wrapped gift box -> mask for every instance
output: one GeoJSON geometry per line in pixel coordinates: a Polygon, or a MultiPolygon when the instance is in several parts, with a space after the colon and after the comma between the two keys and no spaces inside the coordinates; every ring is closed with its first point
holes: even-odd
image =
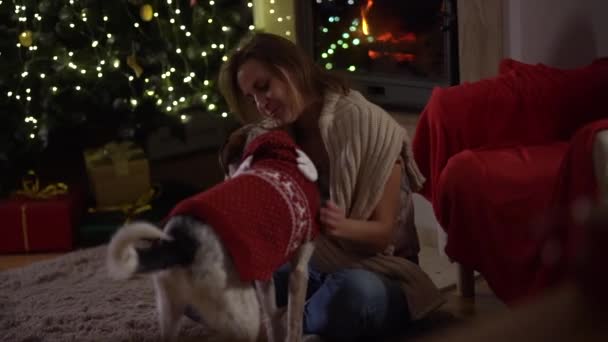
{"type": "Polygon", "coordinates": [[[122,143],[110,143],[99,149],[95,150],[87,150],[84,154],[87,172],[92,192],[94,196],[97,207],[103,207],[119,205],[133,202],[151,189],[150,178],[149,164],[142,149],[129,142],[122,143]]]}
{"type": "MultiPolygon", "coordinates": [[[[76,232],[77,240],[76,244],[80,247],[91,247],[107,243],[111,237],[126,221],[127,217],[123,211],[117,210],[102,211],[92,210],[86,213],[78,227],[76,232]]],[[[140,212],[131,217],[132,220],[144,220],[156,224],[160,224],[165,217],[178,202],[197,193],[201,190],[188,184],[166,181],[162,183],[154,186],[155,192],[149,203],[149,209],[140,212]]]]}
{"type": "Polygon", "coordinates": [[[70,251],[73,247],[74,230],[82,216],[84,208],[84,197],[80,191],[71,191],[66,194],[59,195],[46,199],[33,199],[22,195],[0,200],[0,215],[2,219],[0,245],[0,253],[47,252],[70,251]]]}

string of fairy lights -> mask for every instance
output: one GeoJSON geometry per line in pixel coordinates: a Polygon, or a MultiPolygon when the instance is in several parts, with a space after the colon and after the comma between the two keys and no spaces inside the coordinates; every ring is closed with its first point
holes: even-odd
{"type": "MultiPolygon", "coordinates": [[[[36,54],[38,50],[37,35],[46,17],[37,10],[28,8],[23,1],[15,0],[11,2],[0,0],[0,6],[12,6],[18,22],[18,34],[16,46],[23,61],[23,68],[19,74],[22,82],[16,82],[6,93],[7,97],[22,104],[26,114],[24,119],[27,124],[31,125],[31,138],[36,139],[41,113],[32,113],[29,105],[41,95],[26,85],[29,78],[37,77],[43,88],[39,91],[57,95],[69,90],[86,93],[90,91],[86,85],[92,78],[102,79],[109,73],[121,73],[131,84],[145,74],[135,53],[124,59],[117,58],[112,44],[117,38],[107,29],[112,26],[112,18],[107,14],[101,15],[101,25],[105,36],[99,36],[93,26],[98,24],[88,13],[86,7],[81,5],[79,0],[66,0],[66,8],[71,9],[71,21],[68,25],[69,29],[77,30],[90,41],[90,46],[96,59],[96,63],[80,63],[79,50],[70,50],[52,55],[52,60],[61,72],[73,72],[77,80],[73,85],[50,84],[51,75],[44,72],[36,73],[30,70],[30,66],[38,61],[36,54]],[[123,62],[129,67],[124,69],[123,62]]],[[[208,66],[211,60],[220,59],[225,62],[228,48],[222,36],[216,36],[199,50],[199,59],[193,60],[186,57],[186,52],[184,46],[175,46],[174,53],[181,67],[168,63],[161,66],[160,77],[162,81],[160,87],[147,76],[143,76],[143,96],[153,101],[158,109],[170,115],[180,115],[180,119],[184,122],[191,120],[189,114],[183,114],[181,110],[195,103],[203,106],[211,113],[215,113],[224,118],[230,116],[225,110],[218,114],[217,91],[215,81],[197,73],[193,63],[208,66]],[[186,86],[190,89],[188,93],[181,93],[177,89],[186,86]]],[[[164,0],[166,7],[163,16],[173,27],[164,38],[176,42],[197,39],[181,16],[185,11],[177,0],[164,0]]],[[[360,44],[363,38],[373,42],[373,37],[362,33],[360,18],[355,18],[347,30],[321,54],[321,58],[326,61],[324,65],[328,70],[333,68],[332,57],[338,48],[346,49],[360,44]]],[[[249,10],[253,10],[254,4],[266,1],[267,18],[274,21],[279,33],[287,37],[292,35],[292,13],[283,13],[275,0],[251,0],[243,3],[249,10]]],[[[159,24],[159,11],[149,4],[143,3],[139,9],[139,16],[133,15],[129,10],[134,29],[144,37],[143,25],[150,22],[159,24]]],[[[211,10],[207,19],[207,25],[221,25],[221,32],[228,34],[232,27],[216,22],[214,10],[216,4],[214,0],[206,2],[211,10]]],[[[322,33],[327,33],[342,19],[338,16],[328,17],[328,23],[320,28],[322,33]]],[[[137,96],[132,96],[127,101],[133,110],[141,103],[137,96]]],[[[347,70],[355,72],[356,66],[350,65],[347,70]]],[[[355,1],[349,0],[347,4],[355,6],[355,1]]],[[[250,25],[248,30],[254,30],[256,26],[250,25]]],[[[160,29],[161,35],[167,33],[160,29]]]]}
{"type": "Polygon", "coordinates": [[[289,13],[282,13],[278,7],[277,9],[277,4],[275,0],[268,0],[268,13],[266,14],[270,19],[274,19],[277,33],[281,34],[288,38],[292,36],[292,33],[291,29],[292,25],[292,15],[289,13]]]}
{"type": "MultiPolygon", "coordinates": [[[[68,90],[87,92],[86,84],[92,76],[101,79],[109,72],[121,72],[128,82],[133,82],[142,75],[144,69],[139,65],[137,55],[132,55],[124,60],[117,58],[111,44],[117,38],[107,30],[113,19],[106,14],[102,16],[103,31],[107,32],[105,37],[95,37],[92,24],[85,7],[80,5],[78,0],[68,0],[66,5],[72,12],[73,21],[68,24],[69,29],[78,30],[90,40],[90,45],[97,63],[79,63],[79,51],[75,50],[52,56],[52,60],[61,72],[72,72],[79,76],[73,85],[49,84],[50,75],[44,72],[36,74],[30,70],[30,66],[37,61],[37,35],[45,18],[37,9],[30,9],[22,2],[16,0],[11,3],[0,0],[0,6],[12,6],[17,19],[19,33],[16,45],[23,65],[20,75],[21,82],[16,82],[6,93],[9,100],[21,102],[26,114],[24,120],[31,125],[30,138],[35,139],[39,128],[38,121],[42,113],[32,113],[30,107],[36,96],[33,89],[27,86],[29,77],[38,77],[43,88],[39,91],[57,95],[68,90]],[[129,68],[120,68],[126,62],[129,68]]],[[[192,61],[185,57],[185,47],[176,46],[174,52],[181,64],[179,68],[170,63],[163,65],[159,76],[162,80],[162,87],[146,86],[152,83],[149,77],[144,78],[143,96],[151,98],[158,108],[168,114],[179,114],[182,121],[187,122],[191,117],[187,114],[180,114],[181,110],[194,103],[202,104],[209,112],[217,112],[218,106],[212,93],[217,93],[215,81],[196,74],[192,63],[202,63],[206,66],[212,58],[219,58],[223,61],[227,60],[227,49],[222,36],[212,38],[206,46],[201,46],[198,60],[192,61]],[[177,94],[178,86],[188,86],[192,91],[187,94],[177,94]]],[[[167,10],[165,19],[174,27],[165,38],[177,42],[195,38],[180,16],[185,11],[176,0],[165,0],[167,10]]],[[[159,13],[149,3],[140,6],[139,17],[131,16],[134,27],[141,35],[145,35],[142,24],[159,20],[159,13]]],[[[210,25],[221,25],[214,20],[215,0],[206,2],[211,10],[206,21],[210,25]]],[[[134,109],[140,104],[136,96],[128,100],[130,106],[134,109]]],[[[232,28],[222,24],[221,32],[229,34],[232,28]]],[[[251,11],[254,5],[253,1],[243,2],[251,11]]],[[[222,111],[219,115],[224,118],[228,117],[228,112],[222,111]]],[[[278,17],[277,22],[290,18],[278,17]]],[[[248,30],[254,30],[256,26],[250,25],[248,30]]]]}
{"type": "MultiPolygon", "coordinates": [[[[332,70],[334,66],[332,57],[335,56],[336,50],[341,48],[345,50],[350,48],[353,46],[359,46],[364,41],[370,43],[374,42],[374,36],[370,35],[365,25],[361,18],[354,18],[348,27],[348,30],[341,33],[335,41],[329,42],[327,48],[320,52],[320,57],[324,64],[322,65],[328,70],[332,70]]],[[[327,24],[319,27],[321,34],[327,34],[331,32],[331,27],[340,23],[342,19],[340,16],[329,16],[327,19],[327,24]]],[[[358,68],[354,65],[350,65],[345,69],[351,72],[355,72],[358,68]]],[[[348,0],[347,5],[354,6],[356,5],[354,0],[348,0]]],[[[316,0],[316,4],[322,4],[323,0],[316,0]]],[[[367,6],[371,6],[369,0],[367,6]]]]}

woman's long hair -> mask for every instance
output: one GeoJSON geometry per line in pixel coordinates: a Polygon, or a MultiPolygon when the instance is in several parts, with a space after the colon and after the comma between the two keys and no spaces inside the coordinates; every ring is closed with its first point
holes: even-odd
{"type": "Polygon", "coordinates": [[[291,87],[291,91],[295,101],[301,101],[304,96],[315,96],[320,97],[328,90],[345,94],[349,92],[349,87],[345,79],[318,66],[304,51],[291,41],[280,36],[267,33],[255,32],[243,38],[239,44],[230,54],[228,59],[222,66],[219,73],[219,88],[231,111],[236,114],[243,123],[250,123],[257,122],[261,117],[256,108],[245,97],[239,87],[237,80],[237,74],[242,64],[249,60],[254,59],[268,67],[271,72],[288,83],[291,87]]]}

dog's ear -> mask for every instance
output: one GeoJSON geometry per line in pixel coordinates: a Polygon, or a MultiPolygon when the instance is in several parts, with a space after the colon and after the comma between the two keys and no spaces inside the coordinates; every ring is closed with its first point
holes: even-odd
{"type": "Polygon", "coordinates": [[[220,148],[218,157],[220,166],[225,175],[229,175],[229,165],[239,161],[242,155],[244,149],[248,134],[248,129],[247,125],[242,127],[238,128],[231,133],[223,144],[220,148]]]}
{"type": "Polygon", "coordinates": [[[226,157],[225,152],[228,141],[228,139],[226,139],[220,147],[218,151],[218,160],[220,167],[222,171],[225,176],[228,175],[229,170],[228,169],[228,162],[226,161],[226,157]]]}

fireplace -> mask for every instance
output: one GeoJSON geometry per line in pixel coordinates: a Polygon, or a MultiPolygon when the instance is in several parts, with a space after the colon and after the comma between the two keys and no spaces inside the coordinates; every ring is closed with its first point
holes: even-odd
{"type": "Polygon", "coordinates": [[[427,101],[433,87],[458,84],[458,51],[456,13],[456,0],[310,0],[297,2],[297,42],[306,49],[322,67],[344,73],[352,82],[354,88],[359,90],[369,99],[379,104],[395,108],[421,108],[427,101]]]}

